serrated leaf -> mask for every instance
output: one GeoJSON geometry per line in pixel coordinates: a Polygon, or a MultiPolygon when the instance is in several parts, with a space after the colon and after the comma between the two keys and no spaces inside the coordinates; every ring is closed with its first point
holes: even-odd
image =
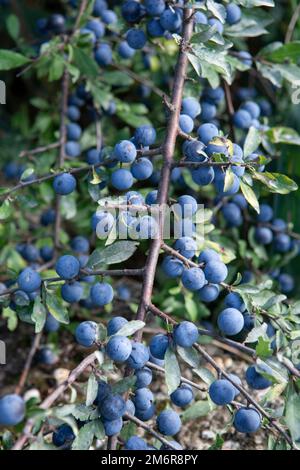
{"type": "Polygon", "coordinates": [[[231,188],[234,183],[235,176],[231,168],[228,168],[226,171],[225,175],[224,186],[223,192],[226,192],[231,188]]]}
{"type": "Polygon", "coordinates": [[[199,367],[194,369],[193,368],[193,372],[199,376],[203,381],[209,385],[216,380],[216,379],[213,373],[208,369],[204,367],[199,367]]]}
{"type": "Polygon", "coordinates": [[[136,382],[137,378],[136,376],[131,376],[129,377],[124,377],[123,379],[116,383],[112,386],[112,390],[114,394],[122,394],[132,389],[134,386],[136,382]]]}
{"type": "Polygon", "coordinates": [[[39,333],[43,330],[46,320],[47,315],[47,311],[44,305],[42,304],[40,296],[37,296],[34,301],[34,304],[32,313],[31,318],[32,320],[35,324],[35,334],[39,333]]]}
{"type": "Polygon", "coordinates": [[[266,358],[272,356],[273,352],[272,348],[271,347],[271,341],[260,336],[258,339],[258,341],[255,351],[256,349],[256,355],[261,358],[266,358]]]}
{"type": "Polygon", "coordinates": [[[0,220],[4,220],[8,218],[11,214],[12,213],[12,209],[10,203],[10,201],[6,199],[2,204],[0,207],[0,220]]]}
{"type": "Polygon", "coordinates": [[[97,396],[98,390],[98,382],[94,374],[91,374],[89,377],[87,387],[86,397],[86,401],[85,403],[87,407],[93,404],[97,396]]]}
{"type": "Polygon", "coordinates": [[[87,407],[87,406],[83,404],[79,404],[77,405],[76,405],[72,412],[72,415],[78,420],[84,422],[92,419],[96,419],[99,415],[99,413],[98,409],[91,406],[87,407]]]}
{"type": "Polygon", "coordinates": [[[72,450],[89,450],[92,444],[95,437],[99,439],[103,439],[105,437],[105,433],[103,423],[98,419],[86,424],[80,429],[72,445],[72,450]]]}
{"type": "Polygon", "coordinates": [[[206,400],[202,400],[204,401],[198,401],[193,404],[187,409],[182,413],[181,418],[183,422],[185,422],[205,416],[212,410],[212,403],[206,400]]]}
{"type": "Polygon", "coordinates": [[[168,348],[165,354],[165,378],[169,396],[173,392],[177,389],[180,384],[181,380],[181,374],[179,366],[176,355],[174,351],[171,347],[168,347],[168,348]]]}
{"type": "Polygon", "coordinates": [[[133,255],[137,248],[139,244],[133,241],[119,241],[111,245],[100,249],[96,249],[91,255],[88,262],[87,267],[94,269],[95,268],[100,265],[106,265],[117,264],[125,261],[133,255]]]}
{"type": "Polygon", "coordinates": [[[67,309],[64,306],[62,300],[58,295],[57,290],[55,293],[51,292],[51,293],[47,291],[45,296],[47,308],[52,315],[57,320],[61,323],[65,324],[69,324],[69,317],[67,309]]]}
{"type": "Polygon", "coordinates": [[[246,157],[256,151],[259,146],[261,142],[261,136],[259,130],[252,126],[251,126],[246,137],[244,145],[244,157],[246,157]]]}
{"type": "Polygon", "coordinates": [[[291,391],[288,397],[285,410],[285,422],[288,427],[294,442],[300,442],[300,395],[293,391],[291,391]]]}
{"type": "Polygon", "coordinates": [[[268,187],[269,190],[274,193],[287,194],[292,191],[296,191],[298,188],[298,186],[292,179],[285,175],[277,173],[272,173],[268,172],[260,173],[255,171],[251,171],[252,177],[268,187]]]}
{"type": "Polygon", "coordinates": [[[255,210],[259,215],[260,212],[260,208],[258,200],[255,193],[254,193],[253,189],[241,180],[240,181],[240,187],[244,196],[247,201],[255,210]]]}
{"type": "Polygon", "coordinates": [[[125,324],[116,334],[116,335],[125,336],[130,336],[134,334],[136,332],[141,329],[145,326],[145,323],[139,320],[134,320],[125,324]]]}
{"type": "Polygon", "coordinates": [[[253,343],[257,341],[258,341],[259,338],[267,339],[268,337],[266,332],[267,330],[268,325],[265,323],[263,323],[263,324],[259,326],[252,329],[247,336],[245,340],[245,343],[253,343]]]}
{"type": "Polygon", "coordinates": [[[0,70],[10,70],[16,68],[17,68],[30,62],[30,59],[19,53],[11,51],[11,50],[0,49],[0,70]]]}
{"type": "Polygon", "coordinates": [[[197,350],[193,348],[184,348],[177,346],[177,349],[178,353],[183,360],[192,367],[194,368],[198,368],[200,364],[200,356],[197,350]]]}

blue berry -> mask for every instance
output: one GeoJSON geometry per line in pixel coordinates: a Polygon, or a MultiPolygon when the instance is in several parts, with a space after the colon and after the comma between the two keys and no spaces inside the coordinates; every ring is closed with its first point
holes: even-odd
{"type": "Polygon", "coordinates": [[[141,343],[135,342],[134,342],[132,346],[132,351],[128,359],[127,360],[127,365],[133,369],[141,369],[145,365],[148,360],[149,362],[149,352],[148,348],[141,343]]]}
{"type": "Polygon", "coordinates": [[[179,118],[179,126],[182,132],[186,133],[188,134],[192,132],[194,128],[194,122],[193,120],[189,115],[185,114],[181,114],[179,118]]]}
{"type": "Polygon", "coordinates": [[[183,321],[175,327],[173,334],[175,344],[184,348],[190,348],[196,342],[197,342],[199,336],[198,329],[192,322],[184,321],[183,321]]]}
{"type": "Polygon", "coordinates": [[[153,336],[150,342],[149,348],[150,348],[151,355],[158,359],[164,359],[164,357],[169,345],[169,339],[167,335],[159,334],[154,336],[153,336]]]}
{"type": "Polygon", "coordinates": [[[164,0],[145,0],[144,3],[144,5],[146,9],[147,14],[151,16],[159,16],[164,12],[166,5],[164,0]]]}
{"type": "Polygon", "coordinates": [[[124,326],[128,323],[128,320],[123,317],[119,316],[113,318],[108,322],[107,326],[107,330],[108,336],[111,336],[115,334],[124,326]]]}
{"type": "Polygon", "coordinates": [[[137,436],[131,436],[126,442],[124,448],[126,450],[144,450],[142,451],[148,450],[148,446],[146,442],[141,438],[137,436]]]}
{"type": "Polygon", "coordinates": [[[143,388],[148,386],[151,384],[153,376],[152,371],[151,369],[147,367],[144,367],[135,371],[136,380],[135,387],[137,389],[143,388]]]}
{"type": "Polygon", "coordinates": [[[49,313],[48,313],[46,318],[46,322],[45,323],[44,328],[46,332],[56,332],[60,327],[60,325],[58,321],[49,313]]]}
{"type": "Polygon", "coordinates": [[[226,14],[227,12],[226,21],[229,25],[232,25],[237,23],[240,21],[242,14],[240,7],[237,4],[233,3],[229,3],[226,8],[226,14]]]}
{"type": "Polygon", "coordinates": [[[95,52],[95,59],[99,66],[106,66],[111,64],[113,59],[112,54],[112,50],[110,45],[105,43],[101,43],[97,48],[95,52]]]}
{"type": "Polygon", "coordinates": [[[220,290],[218,285],[216,284],[207,284],[199,290],[198,293],[200,300],[207,303],[212,302],[218,298],[220,290]]]}
{"type": "Polygon", "coordinates": [[[74,123],[69,123],[67,126],[67,137],[69,141],[76,141],[80,139],[82,133],[82,129],[81,128],[78,124],[74,123]]]}
{"type": "Polygon", "coordinates": [[[179,251],[180,254],[186,258],[190,259],[194,257],[197,249],[197,245],[195,240],[193,238],[189,237],[182,237],[178,239],[177,239],[174,246],[175,250],[179,251]]]}
{"type": "Polygon", "coordinates": [[[88,253],[90,248],[88,239],[84,237],[80,236],[76,236],[76,237],[72,239],[70,244],[73,251],[77,253],[88,253]]]}
{"type": "Polygon", "coordinates": [[[218,321],[218,325],[223,334],[231,336],[238,334],[242,330],[244,326],[244,318],[241,312],[234,308],[227,308],[219,314],[218,321]]]}
{"type": "Polygon", "coordinates": [[[255,231],[255,238],[258,243],[263,245],[267,245],[271,243],[273,240],[273,234],[271,230],[267,227],[257,227],[255,231]]]}
{"type": "Polygon", "coordinates": [[[31,268],[28,267],[23,270],[18,277],[18,285],[21,290],[27,293],[30,293],[35,291],[39,289],[41,285],[41,279],[40,275],[36,271],[31,268]]]}
{"type": "Polygon", "coordinates": [[[14,426],[20,423],[24,419],[25,413],[25,404],[23,399],[19,395],[15,394],[4,395],[0,400],[0,426],[14,426]]]}
{"type": "Polygon", "coordinates": [[[179,416],[175,411],[171,410],[166,410],[162,412],[161,412],[157,418],[157,421],[156,421],[159,432],[164,435],[168,435],[172,436],[178,433],[181,428],[181,421],[179,416]]]}
{"type": "Polygon", "coordinates": [[[192,388],[188,385],[187,384],[183,384],[177,388],[170,396],[172,403],[179,407],[183,407],[186,406],[193,400],[194,396],[192,388]]]}
{"type": "Polygon", "coordinates": [[[106,352],[109,357],[114,361],[119,362],[121,363],[126,361],[130,355],[132,351],[132,346],[131,342],[127,337],[121,336],[115,335],[117,336],[112,336],[109,340],[106,347],[106,352]]]}
{"type": "Polygon", "coordinates": [[[95,306],[99,306],[101,307],[108,304],[112,302],[114,295],[113,289],[110,284],[106,283],[102,282],[104,283],[97,283],[93,286],[92,286],[90,294],[91,298],[92,301],[95,306]]]}
{"type": "Polygon", "coordinates": [[[57,447],[61,447],[67,444],[71,444],[75,437],[74,433],[71,427],[67,424],[63,424],[57,428],[54,432],[52,436],[52,440],[53,444],[57,447]]]}
{"type": "Polygon", "coordinates": [[[148,159],[144,157],[140,158],[134,162],[131,168],[131,171],[134,177],[138,180],[144,180],[149,179],[153,172],[153,167],[152,162],[148,159]]]}
{"type": "Polygon", "coordinates": [[[227,308],[228,307],[234,308],[242,312],[246,311],[246,307],[243,301],[243,300],[239,294],[234,292],[231,292],[225,297],[224,304],[227,308]]]}
{"type": "Polygon", "coordinates": [[[226,265],[220,261],[218,261],[212,260],[207,263],[204,268],[204,272],[206,280],[211,283],[215,284],[219,284],[225,280],[228,274],[228,271],[226,265]]]}
{"type": "Polygon", "coordinates": [[[210,249],[209,248],[204,250],[200,253],[200,254],[198,259],[199,263],[207,263],[213,261],[220,261],[221,259],[220,254],[215,251],[216,250],[210,249]]]}
{"type": "Polygon", "coordinates": [[[188,269],[184,269],[181,280],[182,280],[183,286],[192,291],[195,291],[201,289],[204,285],[206,281],[205,278],[203,271],[199,268],[193,267],[188,269]]]}
{"type": "Polygon", "coordinates": [[[235,397],[235,389],[233,385],[228,380],[222,379],[220,379],[215,381],[210,385],[209,392],[210,397],[213,402],[218,405],[225,405],[231,403],[235,397]]]}
{"type": "Polygon", "coordinates": [[[181,26],[182,24],[182,19],[180,15],[177,11],[172,10],[168,8],[164,10],[164,11],[160,16],[160,22],[163,28],[171,32],[177,32],[181,26]]]}
{"type": "Polygon", "coordinates": [[[83,289],[82,285],[78,282],[73,282],[71,283],[67,283],[62,286],[61,291],[62,297],[66,302],[71,303],[77,302],[82,298],[83,294],[83,289]]]}
{"type": "Polygon", "coordinates": [[[118,51],[119,55],[124,59],[128,59],[134,56],[135,52],[136,52],[135,49],[131,48],[127,42],[128,41],[123,41],[119,44],[118,51]]]}
{"type": "Polygon", "coordinates": [[[123,416],[126,410],[126,403],[123,397],[119,395],[108,395],[99,405],[101,416],[106,420],[110,420],[110,421],[119,419],[123,416]]]}
{"type": "Polygon", "coordinates": [[[192,97],[189,97],[182,100],[182,112],[184,115],[188,115],[190,118],[194,119],[200,114],[201,110],[200,104],[198,100],[197,99],[192,97]]]}
{"type": "Polygon", "coordinates": [[[140,388],[136,390],[134,400],[134,404],[137,410],[145,411],[150,408],[154,400],[153,394],[149,389],[144,387],[145,388],[140,388]]]}
{"type": "Polygon", "coordinates": [[[56,194],[63,195],[67,195],[71,193],[75,190],[76,186],[76,179],[71,174],[67,173],[64,173],[59,175],[54,178],[53,187],[56,194]]]}
{"type": "Polygon", "coordinates": [[[64,255],[59,258],[56,263],[55,268],[55,269],[57,273],[61,278],[66,280],[70,280],[78,276],[80,269],[80,264],[78,260],[78,259],[71,255],[64,255]]]}
{"type": "Polygon", "coordinates": [[[127,32],[126,39],[130,47],[135,50],[142,49],[145,45],[147,41],[147,38],[143,30],[132,28],[127,32]]]}
{"type": "Polygon", "coordinates": [[[251,127],[252,118],[249,112],[243,109],[240,109],[234,113],[233,120],[234,124],[237,128],[244,129],[249,129],[250,125],[251,127]]]}
{"type": "MultiPolygon", "coordinates": [[[[245,378],[248,385],[252,388],[256,390],[262,390],[267,388],[271,386],[272,382],[268,379],[263,376],[263,375],[256,371],[255,365],[248,367],[245,378]]],[[[267,366],[263,367],[261,368],[265,370],[263,371],[269,374],[273,374],[272,373],[271,369],[267,366]]]]}
{"type": "Polygon", "coordinates": [[[97,341],[98,333],[98,327],[96,323],[91,321],[84,321],[77,326],[75,333],[76,341],[82,346],[86,347],[90,347],[97,341]]]}
{"type": "Polygon", "coordinates": [[[205,166],[197,168],[191,171],[193,181],[200,186],[206,186],[212,183],[214,179],[215,175],[213,167],[209,166],[205,166]]]}
{"type": "Polygon", "coordinates": [[[261,424],[261,418],[259,414],[255,409],[249,408],[241,408],[236,411],[233,424],[236,430],[243,433],[251,433],[256,432],[260,428],[261,424]]]}
{"type": "Polygon", "coordinates": [[[111,177],[111,182],[112,186],[120,191],[124,191],[129,189],[133,184],[133,177],[130,171],[126,169],[121,168],[114,171],[111,177]]]}
{"type": "Polygon", "coordinates": [[[206,145],[214,138],[218,136],[219,132],[217,127],[214,124],[210,123],[206,123],[201,125],[198,129],[197,133],[200,140],[202,142],[206,145]]]}
{"type": "Polygon", "coordinates": [[[136,129],[134,137],[137,144],[138,145],[145,147],[150,146],[154,144],[156,140],[156,133],[155,129],[151,126],[147,125],[142,125],[144,126],[141,126],[136,129]]]}
{"type": "Polygon", "coordinates": [[[123,425],[123,421],[121,417],[114,420],[103,420],[103,423],[106,436],[110,437],[111,436],[118,434],[122,429],[123,425]]]}
{"type": "Polygon", "coordinates": [[[85,27],[88,30],[92,31],[97,39],[101,38],[104,36],[105,32],[105,28],[102,22],[96,19],[89,20],[85,27]]]}
{"type": "Polygon", "coordinates": [[[127,140],[123,140],[115,146],[114,150],[114,154],[115,156],[118,160],[119,161],[123,163],[131,163],[135,160],[137,155],[137,151],[135,145],[131,142],[127,140]]]}

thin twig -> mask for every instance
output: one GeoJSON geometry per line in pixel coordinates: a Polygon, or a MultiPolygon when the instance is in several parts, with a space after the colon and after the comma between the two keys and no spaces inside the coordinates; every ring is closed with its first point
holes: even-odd
{"type": "Polygon", "coordinates": [[[58,148],[60,146],[60,142],[57,142],[43,146],[38,147],[33,149],[25,150],[24,150],[20,152],[19,157],[22,158],[28,155],[34,155],[46,152],[47,151],[58,148]]]}
{"type": "Polygon", "coordinates": [[[292,16],[289,24],[287,30],[285,37],[285,43],[289,43],[291,40],[296,26],[300,15],[300,4],[298,4],[298,5],[294,12],[292,16]]]}
{"type": "Polygon", "coordinates": [[[29,374],[33,359],[41,341],[42,333],[37,333],[34,337],[31,348],[27,357],[22,373],[18,382],[18,384],[15,389],[15,393],[17,394],[21,394],[26,383],[28,375],[29,374]]]}

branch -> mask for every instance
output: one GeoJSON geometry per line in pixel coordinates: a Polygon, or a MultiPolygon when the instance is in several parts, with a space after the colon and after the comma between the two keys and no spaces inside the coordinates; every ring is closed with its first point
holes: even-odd
{"type": "Polygon", "coordinates": [[[31,348],[28,355],[21,375],[18,384],[15,389],[15,393],[17,394],[21,394],[26,383],[27,378],[30,371],[30,370],[34,356],[39,346],[41,340],[42,334],[43,333],[39,333],[34,336],[34,337],[31,348]]]}
{"type": "MultiPolygon", "coordinates": [[[[63,74],[62,87],[61,109],[60,116],[60,142],[58,162],[57,166],[60,168],[63,166],[65,158],[66,131],[66,117],[68,102],[69,78],[69,73],[66,67],[63,74]]],[[[56,214],[54,230],[54,246],[57,250],[60,244],[59,242],[61,223],[61,196],[56,194],[55,205],[55,212],[56,214]]]]}
{"type": "Polygon", "coordinates": [[[297,23],[300,15],[300,4],[298,4],[298,5],[292,16],[289,24],[288,27],[285,38],[285,43],[289,43],[291,40],[297,23]]]}
{"type": "MultiPolygon", "coordinates": [[[[273,417],[269,416],[265,411],[251,396],[243,387],[235,383],[232,379],[217,363],[204,349],[200,344],[196,343],[193,346],[210,365],[222,376],[232,383],[248,401],[248,403],[252,404],[269,422],[271,426],[275,428],[284,438],[288,442],[292,449],[296,448],[295,447],[291,438],[281,426],[277,424],[273,417]]],[[[167,323],[170,323],[177,326],[177,322],[163,312],[158,309],[153,305],[149,305],[149,309],[152,313],[161,318],[167,323]]]]}
{"type": "MultiPolygon", "coordinates": [[[[184,84],[188,65],[188,59],[185,48],[191,37],[193,29],[192,9],[184,9],[184,19],[183,36],[175,72],[171,103],[172,107],[170,114],[162,153],[164,160],[158,192],[158,203],[161,207],[167,203],[168,195],[169,185],[178,130],[184,84]]],[[[156,239],[152,241],[147,259],[140,303],[138,308],[137,319],[144,321],[148,306],[151,302],[151,298],[161,245],[164,225],[164,215],[162,212],[159,219],[159,235],[156,239]]],[[[142,330],[139,330],[134,338],[139,341],[142,336],[142,330]]]]}
{"type": "MultiPolygon", "coordinates": [[[[40,406],[41,409],[45,410],[52,406],[53,403],[66,391],[69,386],[73,384],[80,375],[90,366],[95,362],[96,358],[95,353],[92,353],[83,360],[70,374],[67,380],[61,384],[44,400],[40,406]]],[[[26,423],[22,434],[13,446],[12,450],[21,450],[25,445],[27,441],[31,436],[31,432],[34,425],[34,419],[30,418],[26,423]]]]}

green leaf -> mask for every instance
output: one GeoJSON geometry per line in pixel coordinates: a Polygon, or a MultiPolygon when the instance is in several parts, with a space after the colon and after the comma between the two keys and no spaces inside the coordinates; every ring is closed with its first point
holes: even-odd
{"type": "Polygon", "coordinates": [[[122,336],[130,336],[134,334],[137,331],[141,329],[145,326],[145,323],[139,320],[134,320],[125,324],[116,334],[122,336]]]}
{"type": "Polygon", "coordinates": [[[207,384],[209,385],[216,380],[216,379],[213,373],[208,369],[204,367],[199,367],[194,369],[193,368],[193,372],[198,375],[201,379],[203,381],[207,384]]]}
{"type": "Polygon", "coordinates": [[[259,146],[261,142],[261,136],[259,130],[252,126],[251,126],[246,137],[244,145],[244,157],[246,157],[256,151],[259,146]]]}
{"type": "Polygon", "coordinates": [[[7,327],[9,331],[13,331],[16,329],[18,322],[18,320],[16,312],[9,307],[7,307],[3,309],[2,314],[3,318],[6,319],[7,319],[7,327]]]}
{"type": "Polygon", "coordinates": [[[180,384],[181,380],[181,374],[179,366],[176,355],[174,351],[171,347],[168,347],[168,348],[165,354],[165,375],[166,383],[169,395],[174,391],[177,389],[180,384]]]}
{"type": "Polygon", "coordinates": [[[97,396],[98,390],[98,382],[94,374],[92,372],[89,377],[87,387],[86,397],[86,401],[85,403],[87,407],[93,404],[97,396]]]}
{"type": "Polygon", "coordinates": [[[105,433],[103,423],[98,419],[86,424],[80,429],[77,436],[74,441],[72,445],[72,450],[89,450],[92,444],[95,437],[99,439],[103,439],[105,437],[105,433]]]}
{"type": "Polygon", "coordinates": [[[181,358],[188,364],[192,367],[194,368],[198,368],[200,364],[200,356],[197,350],[193,348],[184,348],[177,346],[177,350],[181,358]]]}
{"type": "Polygon", "coordinates": [[[137,248],[139,244],[134,241],[118,241],[115,243],[107,247],[95,250],[91,255],[88,262],[87,267],[94,269],[99,265],[108,265],[121,263],[127,260],[133,255],[137,248]]]}
{"type": "Polygon", "coordinates": [[[264,323],[263,324],[259,326],[252,329],[247,336],[245,340],[245,343],[253,343],[259,340],[259,338],[268,339],[267,333],[266,333],[268,324],[264,323]]]}
{"type": "Polygon", "coordinates": [[[16,68],[17,68],[30,62],[30,59],[29,59],[21,54],[16,52],[10,51],[11,50],[0,49],[0,70],[10,70],[16,68]]]}
{"type": "Polygon", "coordinates": [[[271,143],[276,144],[280,143],[292,145],[300,145],[300,137],[297,131],[291,128],[278,126],[277,127],[273,127],[267,131],[266,131],[265,135],[270,139],[271,143]]]}
{"type": "Polygon", "coordinates": [[[94,79],[98,77],[99,77],[99,68],[95,60],[92,58],[87,54],[80,48],[76,47],[75,46],[73,50],[74,54],[74,61],[76,65],[80,71],[82,75],[84,75],[89,78],[94,79]]]}
{"type": "Polygon", "coordinates": [[[51,291],[47,291],[45,296],[46,300],[46,304],[49,311],[52,315],[57,320],[61,323],[65,324],[69,324],[69,317],[67,309],[64,307],[63,302],[57,291],[55,292],[51,291]]]}
{"type": "Polygon", "coordinates": [[[268,54],[265,54],[263,57],[268,60],[272,62],[285,62],[290,60],[292,62],[298,62],[300,54],[300,41],[294,41],[283,45],[282,46],[277,48],[273,51],[268,54]]]}
{"type": "Polygon", "coordinates": [[[215,441],[208,449],[209,450],[221,450],[223,446],[224,442],[223,438],[218,434],[217,435],[215,441]]]}
{"type": "Polygon", "coordinates": [[[114,394],[122,394],[132,389],[133,389],[137,379],[135,375],[128,377],[124,377],[123,379],[116,383],[112,386],[112,390],[114,394]]]}
{"type": "Polygon", "coordinates": [[[211,403],[206,400],[202,400],[204,401],[198,401],[193,404],[182,413],[181,418],[183,422],[192,421],[190,420],[196,419],[200,417],[206,416],[213,408],[211,403]]]}
{"type": "Polygon", "coordinates": [[[293,391],[292,390],[289,394],[286,405],[285,414],[285,422],[288,427],[294,442],[299,442],[300,438],[300,396],[293,391]]]}
{"type": "Polygon", "coordinates": [[[87,406],[83,404],[77,404],[72,411],[72,415],[78,420],[82,422],[84,422],[99,417],[99,413],[98,409],[91,406],[87,406]]]}
{"type": "Polygon", "coordinates": [[[270,191],[274,193],[287,194],[292,191],[296,191],[298,189],[298,185],[291,179],[287,176],[279,173],[272,173],[268,172],[260,173],[253,170],[251,172],[253,178],[259,181],[266,186],[267,186],[270,191]]]}
{"type": "Polygon", "coordinates": [[[259,215],[260,212],[260,208],[258,200],[252,188],[241,180],[240,181],[240,187],[243,194],[245,198],[248,202],[255,210],[259,215]]]}
{"type": "Polygon", "coordinates": [[[40,296],[37,296],[34,301],[34,304],[32,313],[31,318],[32,320],[35,324],[35,334],[40,333],[43,329],[45,324],[47,313],[46,309],[42,303],[41,300],[40,296]]]}
{"type": "Polygon", "coordinates": [[[235,175],[230,167],[226,170],[225,176],[224,187],[223,191],[226,192],[231,188],[234,183],[234,181],[235,175]]]}
{"type": "Polygon", "coordinates": [[[2,204],[0,207],[0,220],[4,220],[8,218],[11,214],[12,213],[12,209],[10,203],[10,201],[6,199],[2,204]]]}
{"type": "Polygon", "coordinates": [[[266,358],[272,356],[273,352],[272,348],[271,347],[271,341],[260,336],[258,339],[258,342],[256,348],[256,355],[261,358],[266,358]]]}
{"type": "Polygon", "coordinates": [[[19,37],[20,29],[20,24],[19,20],[17,16],[13,14],[11,14],[7,17],[6,21],[6,25],[9,35],[15,40],[19,37]]]}

